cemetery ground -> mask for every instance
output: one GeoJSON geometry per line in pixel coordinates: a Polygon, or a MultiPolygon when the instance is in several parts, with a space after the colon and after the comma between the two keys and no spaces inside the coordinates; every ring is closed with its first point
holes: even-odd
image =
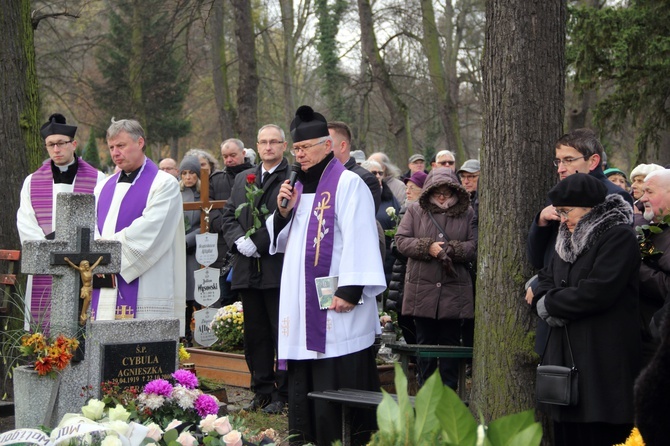
{"type": "MultiPolygon", "coordinates": [[[[250,403],[253,397],[253,392],[246,388],[224,385],[223,386],[227,394],[229,415],[243,418],[245,426],[252,430],[260,430],[272,428],[279,433],[279,438],[285,439],[288,435],[288,418],[286,413],[275,415],[269,415],[262,412],[247,412],[240,410],[250,403]]],[[[14,429],[15,421],[11,405],[0,402],[0,433],[6,432],[14,429]]]]}

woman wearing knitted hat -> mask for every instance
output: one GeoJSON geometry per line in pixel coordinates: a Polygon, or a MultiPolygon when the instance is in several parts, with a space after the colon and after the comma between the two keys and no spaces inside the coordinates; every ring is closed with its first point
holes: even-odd
{"type": "MultiPolygon", "coordinates": [[[[195,283],[194,272],[200,268],[199,263],[195,258],[196,240],[196,236],[200,231],[200,217],[201,211],[197,210],[184,211],[184,215],[186,236],[186,299],[187,303],[186,314],[186,341],[190,344],[192,340],[192,336],[191,323],[194,310],[199,309],[199,305],[195,302],[194,293],[195,283]]],[[[179,182],[183,203],[200,201],[200,182],[199,178],[201,165],[198,157],[193,155],[188,155],[183,158],[180,165],[179,172],[180,178],[179,182]]]]}
{"type": "Polygon", "coordinates": [[[541,404],[541,408],[554,420],[555,445],[610,445],[624,442],[633,425],[633,385],[640,366],[640,332],[638,318],[638,273],[640,258],[635,232],[631,225],[633,209],[617,194],[606,196],[606,186],[590,175],[578,173],[561,180],[548,194],[561,219],[555,254],[547,267],[540,272],[538,290],[532,302],[538,313],[552,328],[543,357],[543,365],[575,366],[578,371],[578,403],[568,406],[541,404]]]}

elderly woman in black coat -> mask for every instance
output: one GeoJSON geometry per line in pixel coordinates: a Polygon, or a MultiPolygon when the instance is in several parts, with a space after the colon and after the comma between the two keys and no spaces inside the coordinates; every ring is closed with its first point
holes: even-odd
{"type": "Polygon", "coordinates": [[[640,367],[640,340],[638,314],[638,273],[640,258],[635,232],[631,225],[633,212],[631,207],[617,194],[606,196],[606,188],[600,181],[587,174],[576,173],[559,182],[549,193],[549,197],[561,219],[555,253],[548,266],[540,272],[540,286],[532,302],[538,313],[552,328],[542,364],[572,366],[567,341],[568,335],[578,373],[579,403],[569,406],[546,405],[542,407],[554,421],[555,445],[610,445],[624,442],[633,425],[633,386],[640,367]]]}

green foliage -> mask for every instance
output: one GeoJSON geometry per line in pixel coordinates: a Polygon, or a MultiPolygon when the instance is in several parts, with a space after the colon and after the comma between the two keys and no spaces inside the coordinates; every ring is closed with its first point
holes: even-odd
{"type": "Polygon", "coordinates": [[[578,92],[603,87],[613,90],[601,98],[594,109],[594,120],[598,126],[620,130],[629,117],[639,130],[638,142],[644,146],[650,141],[658,141],[660,130],[667,129],[670,122],[670,113],[666,105],[670,92],[670,4],[664,0],[632,0],[629,7],[606,7],[599,9],[584,7],[574,7],[570,9],[567,54],[568,62],[573,69],[573,80],[578,92]]]}
{"type": "MultiPolygon", "coordinates": [[[[156,142],[168,143],[171,138],[183,137],[191,131],[191,122],[184,118],[183,106],[190,82],[184,57],[178,45],[180,40],[176,35],[174,18],[164,2],[157,0],[147,0],[140,2],[131,2],[119,1],[118,9],[109,9],[110,30],[96,55],[97,64],[104,78],[104,83],[94,85],[94,96],[96,101],[109,117],[114,116],[118,119],[133,118],[140,120],[150,139],[156,142]],[[142,22],[141,31],[133,24],[138,21],[142,22]],[[139,38],[132,39],[136,31],[142,34],[139,38]]],[[[109,121],[100,126],[106,128],[109,121]]]]}
{"type": "Polygon", "coordinates": [[[327,98],[330,115],[339,120],[351,121],[351,117],[346,104],[344,95],[347,85],[347,79],[339,66],[339,61],[337,36],[341,19],[348,6],[349,1],[343,0],[335,0],[333,4],[329,5],[327,0],[315,0],[315,12],[318,18],[317,37],[316,48],[320,57],[320,64],[317,71],[323,80],[322,87],[322,94],[327,98]]]}
{"type": "Polygon", "coordinates": [[[89,164],[97,169],[100,169],[100,158],[97,144],[94,131],[91,129],[88,140],[84,148],[82,156],[83,160],[89,164]]]}
{"type": "Polygon", "coordinates": [[[377,410],[377,416],[379,431],[374,434],[369,445],[374,446],[427,446],[431,445],[468,446],[472,445],[501,446],[533,446],[541,444],[542,430],[540,423],[535,422],[533,410],[503,417],[492,422],[487,426],[477,423],[469,410],[454,391],[443,384],[437,371],[428,379],[415,398],[415,408],[411,405],[407,392],[407,380],[399,364],[395,365],[395,381],[398,397],[397,404],[389,394],[383,391],[383,399],[377,410]]]}

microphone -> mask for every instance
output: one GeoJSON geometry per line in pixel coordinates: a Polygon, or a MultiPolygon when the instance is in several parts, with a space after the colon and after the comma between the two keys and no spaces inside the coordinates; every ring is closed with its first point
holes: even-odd
{"type": "MultiPolygon", "coordinates": [[[[293,187],[294,187],[297,179],[297,176],[301,169],[301,164],[297,162],[291,166],[291,173],[289,179],[289,184],[293,187]]],[[[280,204],[281,208],[287,208],[289,200],[287,198],[283,198],[280,204]]]]}

